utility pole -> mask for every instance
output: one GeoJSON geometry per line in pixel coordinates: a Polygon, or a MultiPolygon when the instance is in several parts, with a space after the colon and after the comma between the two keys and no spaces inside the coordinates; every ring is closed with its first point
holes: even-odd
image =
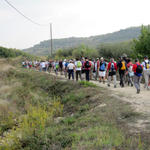
{"type": "Polygon", "coordinates": [[[50,51],[50,56],[52,56],[53,50],[53,41],[52,37],[53,39],[52,34],[52,23],[50,23],[50,48],[51,46],[50,51]]]}

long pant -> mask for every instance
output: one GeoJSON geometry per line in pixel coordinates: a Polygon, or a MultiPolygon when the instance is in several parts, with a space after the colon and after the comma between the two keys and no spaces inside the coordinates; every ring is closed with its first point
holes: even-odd
{"type": "Polygon", "coordinates": [[[64,69],[64,74],[66,79],[67,77],[67,73],[68,73],[67,69],[64,69]]]}
{"type": "Polygon", "coordinates": [[[55,74],[58,75],[58,69],[55,69],[55,74]]]}
{"type": "Polygon", "coordinates": [[[124,87],[124,83],[125,75],[125,71],[124,70],[120,70],[119,72],[120,78],[120,86],[123,87],[124,87]]]}
{"type": "Polygon", "coordinates": [[[140,90],[140,85],[141,77],[134,75],[133,79],[134,85],[137,90],[140,90]]]}
{"type": "Polygon", "coordinates": [[[92,71],[93,73],[92,68],[89,73],[90,79],[91,81],[92,79],[92,71]]]}
{"type": "Polygon", "coordinates": [[[132,84],[130,85],[133,86],[133,76],[130,76],[128,73],[128,85],[132,84]]]}
{"type": "Polygon", "coordinates": [[[111,77],[109,74],[108,79],[108,85],[110,85],[112,77],[113,77],[114,86],[116,86],[116,75],[112,75],[111,77]]]}
{"type": "Polygon", "coordinates": [[[43,70],[42,71],[46,72],[46,67],[41,69],[43,70]]]}
{"type": "Polygon", "coordinates": [[[68,70],[68,77],[70,81],[71,75],[73,80],[74,80],[74,70],[68,70]]]}
{"type": "Polygon", "coordinates": [[[89,73],[90,71],[89,70],[85,70],[85,73],[86,81],[89,81],[89,73]]]}
{"type": "Polygon", "coordinates": [[[63,75],[63,68],[61,66],[59,70],[60,71],[60,75],[63,75]]]}
{"type": "Polygon", "coordinates": [[[82,79],[81,74],[81,70],[77,70],[76,73],[76,81],[78,81],[78,75],[80,78],[81,81],[82,79]]]}
{"type": "Polygon", "coordinates": [[[95,79],[96,81],[99,73],[99,72],[97,69],[96,71],[95,74],[96,72],[95,79]]]}
{"type": "Polygon", "coordinates": [[[149,82],[150,70],[144,70],[144,73],[145,85],[144,87],[148,89],[149,82]]]}

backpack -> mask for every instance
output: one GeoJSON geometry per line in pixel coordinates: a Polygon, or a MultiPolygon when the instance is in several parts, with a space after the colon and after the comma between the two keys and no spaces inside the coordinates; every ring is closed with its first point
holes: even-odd
{"type": "Polygon", "coordinates": [[[79,61],[77,61],[77,68],[78,68],[82,67],[82,63],[79,61]]]}
{"type": "Polygon", "coordinates": [[[145,68],[148,69],[150,68],[149,65],[150,65],[149,62],[149,60],[147,64],[145,61],[145,68]]]}
{"type": "Polygon", "coordinates": [[[121,64],[121,70],[126,70],[126,68],[125,61],[123,61],[121,62],[122,66],[121,64]]]}
{"type": "Polygon", "coordinates": [[[90,65],[89,61],[86,61],[85,64],[85,68],[90,68],[90,65]]]}
{"type": "Polygon", "coordinates": [[[138,74],[142,74],[143,70],[142,66],[137,64],[136,73],[138,74]]]}
{"type": "Polygon", "coordinates": [[[105,71],[105,64],[106,66],[105,62],[101,63],[100,64],[100,71],[105,71]]]}
{"type": "Polygon", "coordinates": [[[111,63],[111,71],[115,71],[114,63],[111,63]]]}
{"type": "Polygon", "coordinates": [[[56,63],[56,69],[60,68],[59,67],[58,63],[57,65],[56,63]]]}

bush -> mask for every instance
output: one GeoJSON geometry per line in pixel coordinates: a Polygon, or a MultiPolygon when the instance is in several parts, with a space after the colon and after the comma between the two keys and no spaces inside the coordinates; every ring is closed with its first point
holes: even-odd
{"type": "Polygon", "coordinates": [[[15,150],[25,148],[23,149],[29,148],[30,150],[31,146],[33,149],[42,149],[48,144],[47,139],[45,135],[45,130],[47,126],[49,126],[50,123],[53,122],[53,118],[54,116],[62,113],[62,106],[58,101],[54,101],[52,104],[52,106],[47,110],[45,106],[40,106],[36,107],[32,106],[29,105],[27,112],[27,114],[26,114],[20,118],[20,122],[18,126],[16,129],[12,129],[6,136],[0,144],[3,148],[8,149],[15,150]]]}
{"type": "Polygon", "coordinates": [[[86,81],[79,81],[79,84],[84,86],[85,87],[97,87],[94,83],[86,81]]]}

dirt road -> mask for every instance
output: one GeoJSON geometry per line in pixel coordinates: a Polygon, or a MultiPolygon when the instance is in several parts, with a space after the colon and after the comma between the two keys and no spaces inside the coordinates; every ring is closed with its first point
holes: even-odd
{"type": "MultiPolygon", "coordinates": [[[[146,129],[150,128],[150,91],[149,91],[145,89],[144,90],[144,86],[145,85],[141,84],[141,93],[139,94],[136,93],[136,91],[135,87],[132,87],[126,86],[123,88],[120,87],[118,81],[117,88],[114,88],[113,83],[109,88],[106,83],[104,84],[97,81],[89,81],[95,84],[100,87],[104,88],[111,91],[110,92],[111,96],[115,97],[116,98],[127,102],[130,103],[134,110],[139,113],[142,114],[143,117],[135,122],[129,125],[131,126],[139,128],[139,132],[141,130],[148,130],[146,129]]],[[[61,77],[64,81],[64,79],[67,80],[64,76],[57,75],[59,76],[57,77],[61,77]]],[[[52,73],[50,74],[54,75],[56,74],[52,73]]]]}

